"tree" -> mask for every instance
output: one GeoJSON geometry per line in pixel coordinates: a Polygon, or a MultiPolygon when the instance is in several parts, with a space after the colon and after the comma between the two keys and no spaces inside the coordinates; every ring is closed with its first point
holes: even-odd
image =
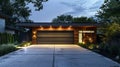
{"type": "Polygon", "coordinates": [[[98,10],[98,14],[96,15],[99,19],[100,18],[101,23],[102,22],[106,22],[104,21],[109,22],[118,22],[119,24],[120,20],[120,12],[119,14],[120,10],[120,0],[105,0],[103,5],[101,6],[99,12],[98,10]]]}
{"type": "Polygon", "coordinates": [[[94,18],[93,17],[89,17],[91,18],[80,16],[82,17],[75,17],[73,18],[73,22],[77,22],[78,24],[78,22],[87,23],[95,23],[96,22],[94,18]]]}
{"type": "Polygon", "coordinates": [[[100,30],[98,31],[101,31],[106,37],[106,42],[108,42],[108,43],[116,40],[117,39],[119,40],[119,38],[115,36],[118,36],[118,33],[120,33],[120,12],[119,14],[120,10],[120,0],[105,0],[104,3],[100,8],[100,10],[99,10],[97,15],[95,16],[99,17],[97,18],[101,20],[99,21],[105,23],[102,25],[100,30]],[[112,39],[115,38],[116,38],[116,39],[112,39]]]}
{"type": "Polygon", "coordinates": [[[92,22],[96,22],[94,18],[93,17],[87,18],[89,17],[74,17],[70,15],[59,15],[61,16],[57,16],[57,18],[55,18],[51,21],[54,23],[73,23],[71,22],[76,23],[80,23],[89,22],[87,23],[92,22]]]}
{"type": "Polygon", "coordinates": [[[57,16],[57,18],[55,18],[51,21],[54,23],[71,23],[73,19],[74,18],[70,15],[59,15],[61,16],[57,16]]]}
{"type": "Polygon", "coordinates": [[[48,1],[46,0],[0,0],[0,12],[9,16],[14,19],[14,21],[18,20],[17,21],[27,22],[25,21],[30,21],[29,18],[31,11],[31,10],[27,5],[31,3],[34,5],[36,11],[38,11],[42,9],[43,7],[42,3],[48,1]]]}
{"type": "MultiPolygon", "coordinates": [[[[104,39],[104,40],[102,40],[104,43],[108,43],[110,44],[114,42],[114,44],[113,45],[115,45],[117,43],[120,44],[120,41],[119,41],[120,40],[120,36],[119,33],[120,33],[120,24],[117,23],[115,22],[112,22],[112,23],[103,24],[99,28],[98,30],[100,32],[100,34],[104,35],[104,37],[102,39],[104,39]],[[119,42],[119,43],[118,42],[119,42]]],[[[102,43],[102,42],[101,42],[102,43]]]]}

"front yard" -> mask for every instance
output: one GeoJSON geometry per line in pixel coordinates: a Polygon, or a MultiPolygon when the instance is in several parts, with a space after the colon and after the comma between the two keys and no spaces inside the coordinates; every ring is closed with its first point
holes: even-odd
{"type": "Polygon", "coordinates": [[[30,45],[32,43],[28,42],[25,42],[21,43],[20,41],[18,44],[18,36],[14,34],[6,33],[0,33],[0,56],[2,56],[9,53],[17,50],[21,48],[18,47],[25,47],[30,45]]]}
{"type": "Polygon", "coordinates": [[[17,49],[14,45],[8,44],[3,44],[5,45],[0,45],[0,56],[7,54],[18,49],[18,47],[17,49]]]}
{"type": "Polygon", "coordinates": [[[79,44],[81,46],[95,52],[100,54],[113,60],[119,63],[120,63],[120,50],[119,45],[113,45],[99,44],[100,45],[92,44],[81,44],[83,43],[79,44]]]}
{"type": "Polygon", "coordinates": [[[25,47],[30,45],[32,43],[28,42],[24,42],[22,43],[17,45],[11,44],[4,44],[0,45],[0,56],[2,56],[9,53],[17,50],[21,48],[18,47],[25,47]]]}

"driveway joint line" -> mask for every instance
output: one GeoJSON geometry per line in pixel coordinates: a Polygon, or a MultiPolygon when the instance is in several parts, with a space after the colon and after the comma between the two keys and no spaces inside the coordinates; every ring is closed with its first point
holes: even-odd
{"type": "Polygon", "coordinates": [[[53,56],[53,60],[52,67],[55,67],[55,43],[54,45],[53,56]]]}

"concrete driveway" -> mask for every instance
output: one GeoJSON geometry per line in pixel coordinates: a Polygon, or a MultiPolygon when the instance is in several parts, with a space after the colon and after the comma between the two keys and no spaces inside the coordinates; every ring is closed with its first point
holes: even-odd
{"type": "Polygon", "coordinates": [[[21,49],[17,51],[11,53],[7,55],[0,57],[0,67],[120,67],[120,64],[117,63],[111,60],[100,55],[83,48],[76,45],[57,45],[59,44],[55,45],[53,44],[49,45],[45,44],[47,45],[33,45],[23,49],[21,49]]]}

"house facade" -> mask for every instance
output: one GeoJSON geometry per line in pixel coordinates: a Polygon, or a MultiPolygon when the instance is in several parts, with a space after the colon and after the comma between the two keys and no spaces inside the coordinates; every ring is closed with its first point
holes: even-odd
{"type": "Polygon", "coordinates": [[[91,43],[95,43],[96,41],[96,34],[97,24],[85,23],[18,23],[17,26],[28,28],[30,28],[32,30],[31,33],[33,35],[29,36],[32,40],[32,43],[35,44],[70,44],[85,43],[89,42],[91,43]]]}

